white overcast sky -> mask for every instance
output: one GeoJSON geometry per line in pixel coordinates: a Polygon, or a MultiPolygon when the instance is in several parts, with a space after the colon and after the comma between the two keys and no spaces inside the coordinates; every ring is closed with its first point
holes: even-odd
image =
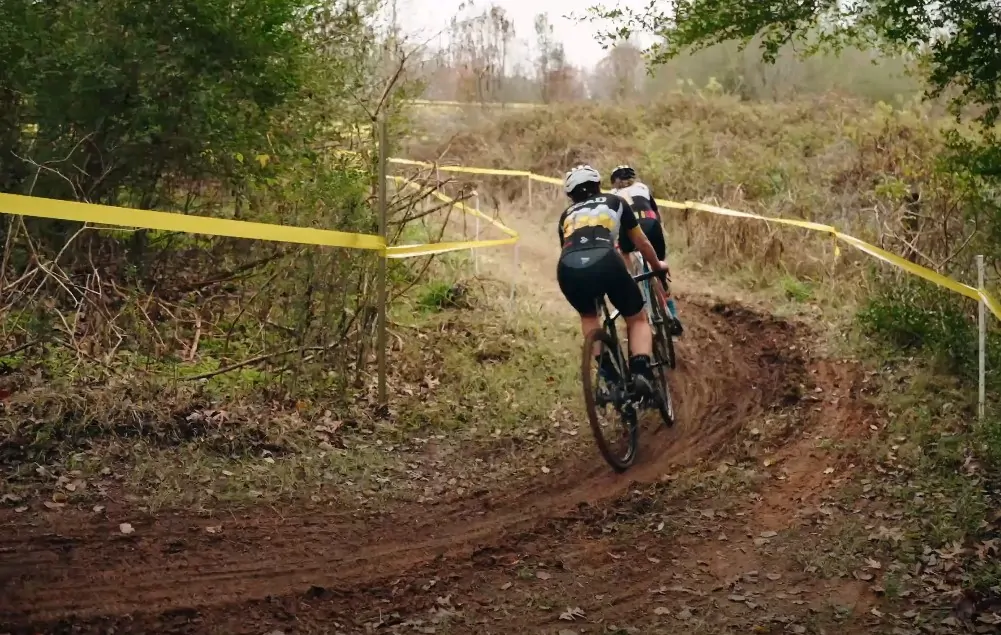
{"type": "MultiPolygon", "coordinates": [[[[569,62],[574,66],[592,68],[606,55],[594,36],[600,25],[587,22],[578,23],[563,16],[573,13],[584,15],[589,6],[603,4],[608,7],[623,6],[638,9],[648,4],[648,0],[496,0],[492,3],[488,0],[476,0],[472,8],[462,11],[462,17],[470,17],[481,13],[493,4],[503,8],[514,25],[516,38],[526,44],[535,42],[534,19],[537,14],[543,12],[548,14],[557,40],[563,44],[569,62]]],[[[463,0],[397,0],[398,19],[402,30],[423,41],[446,29],[453,16],[458,13],[463,0]]],[[[527,55],[523,47],[516,47],[518,57],[527,55]]],[[[642,38],[640,43],[648,43],[646,38],[642,38]]]]}

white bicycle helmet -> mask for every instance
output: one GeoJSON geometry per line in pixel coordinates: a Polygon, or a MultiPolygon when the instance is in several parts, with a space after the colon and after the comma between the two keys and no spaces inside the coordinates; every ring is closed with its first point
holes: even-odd
{"type": "Polygon", "coordinates": [[[600,185],[601,177],[597,170],[589,165],[582,164],[576,166],[566,173],[564,185],[565,194],[569,195],[575,188],[586,183],[594,183],[600,185]]]}

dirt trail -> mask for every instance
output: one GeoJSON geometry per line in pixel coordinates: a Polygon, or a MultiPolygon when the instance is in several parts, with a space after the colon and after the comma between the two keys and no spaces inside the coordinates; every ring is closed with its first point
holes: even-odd
{"type": "MultiPolygon", "coordinates": [[[[640,462],[625,475],[614,475],[596,454],[567,459],[547,476],[510,484],[510,488],[420,505],[406,505],[371,516],[320,506],[246,511],[226,522],[225,532],[212,536],[204,530],[210,522],[196,514],[176,513],[139,523],[113,508],[105,517],[69,510],[27,518],[0,511],[0,632],[116,632],[236,633],[375,632],[555,632],[568,621],[556,617],[575,598],[601,596],[598,622],[574,619],[574,627],[597,633],[612,620],[638,619],[633,613],[649,614],[649,588],[676,582],[676,573],[701,561],[694,554],[716,549],[701,538],[691,545],[684,535],[671,538],[678,553],[624,563],[607,555],[617,547],[602,528],[619,513],[634,513],[636,489],[678,472],[678,468],[724,455],[736,434],[774,412],[797,410],[803,391],[833,391],[851,379],[843,373],[815,372],[826,365],[807,356],[803,328],[702,296],[686,295],[683,307],[687,333],[678,347],[681,364],[675,382],[682,424],[671,430],[644,429],[640,462]],[[495,595],[529,562],[550,572],[549,599],[530,594],[528,603],[498,604],[495,595]],[[117,524],[127,519],[135,525],[135,534],[122,536],[117,524]],[[674,572],[656,564],[674,556],[674,572]]],[[[557,317],[564,312],[551,284],[556,242],[522,219],[514,219],[526,238],[521,246],[522,276],[532,279],[536,299],[557,317]]],[[[800,484],[788,478],[770,491],[752,514],[764,526],[781,516],[800,484]]],[[[805,453],[796,445],[809,435],[799,429],[784,452],[795,461],[805,453]]],[[[716,518],[704,530],[715,533],[737,520],[716,518]]],[[[510,254],[483,254],[484,262],[502,263],[510,254]]],[[[652,544],[660,550],[672,548],[662,541],[652,544]]]]}

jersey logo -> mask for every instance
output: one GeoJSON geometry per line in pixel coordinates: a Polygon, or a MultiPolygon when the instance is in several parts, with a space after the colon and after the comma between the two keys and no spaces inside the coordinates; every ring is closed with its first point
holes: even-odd
{"type": "Polygon", "coordinates": [[[569,235],[578,230],[587,227],[602,227],[613,233],[618,230],[619,216],[605,203],[606,197],[593,199],[577,206],[572,207],[563,221],[563,235],[569,235]]]}

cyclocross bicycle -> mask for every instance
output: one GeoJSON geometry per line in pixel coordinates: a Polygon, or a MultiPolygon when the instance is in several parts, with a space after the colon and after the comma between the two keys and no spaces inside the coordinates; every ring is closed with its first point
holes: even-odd
{"type": "Polygon", "coordinates": [[[651,278],[660,283],[657,273],[649,270],[644,264],[644,272],[632,277],[640,285],[646,302],[648,319],[653,330],[653,354],[651,365],[656,380],[653,403],[645,402],[636,395],[635,386],[616,327],[616,321],[620,314],[618,310],[610,312],[606,300],[600,301],[603,317],[603,328],[594,330],[585,337],[582,353],[582,379],[585,403],[591,427],[600,452],[614,470],[621,473],[634,463],[638,449],[638,411],[657,408],[664,425],[671,426],[675,423],[674,405],[668,382],[668,369],[675,367],[674,349],[665,310],[653,292],[651,278]],[[599,409],[618,417],[618,422],[607,436],[602,429],[599,409]],[[602,370],[597,359],[607,359],[609,368],[602,370]],[[593,350],[599,347],[601,353],[596,357],[593,350]]]}

